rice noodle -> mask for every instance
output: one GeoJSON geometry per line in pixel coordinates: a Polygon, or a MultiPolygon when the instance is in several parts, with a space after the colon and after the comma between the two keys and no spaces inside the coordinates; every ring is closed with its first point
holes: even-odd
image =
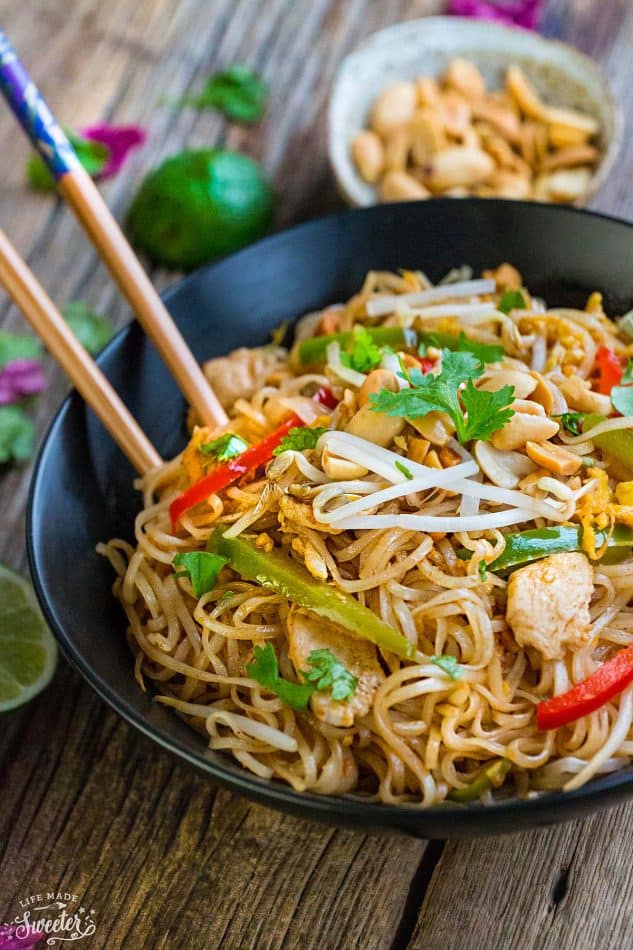
{"type": "MultiPolygon", "coordinates": [[[[293,356],[280,360],[252,396],[245,390],[229,409],[231,430],[253,445],[281,424],[287,412],[296,412],[305,423],[329,428],[316,442],[305,432],[307,448],[289,448],[184,513],[174,528],[169,506],[184,490],[211,471],[216,462],[199,452],[200,428],[183,454],[138,480],[144,505],[134,522],[134,541],[116,539],[98,546],[115,571],[113,590],[127,618],[127,639],[133,656],[129,676],[191,725],[215,754],[229,756],[263,782],[280,781],[297,792],[360,796],[384,803],[432,806],[469,787],[483,767],[503,759],[510,765],[503,788],[486,788],[479,797],[484,806],[510,794],[529,798],[549,790],[570,790],[633,761],[633,686],[558,730],[540,731],[536,716],[537,703],[579,683],[633,642],[633,557],[618,547],[622,562],[591,565],[586,617],[574,640],[557,627],[545,630],[551,643],[561,638],[561,648],[549,655],[518,628],[508,609],[522,578],[530,577],[526,614],[537,613],[541,631],[573,589],[570,574],[561,579],[536,561],[525,576],[519,563],[511,577],[494,566],[517,531],[597,522],[598,527],[633,517],[633,506],[611,505],[619,479],[599,437],[633,427],[633,418],[608,418],[576,438],[561,430],[549,440],[606,472],[606,477],[582,468],[571,476],[535,468],[523,443],[512,449],[521,479],[512,489],[494,485],[472,456],[473,446],[448,437],[431,420],[372,417],[359,404],[359,389],[368,377],[342,364],[340,343],[333,341],[320,372],[300,373],[293,356]],[[176,554],[204,551],[217,528],[267,556],[280,552],[293,559],[305,582],[350,597],[404,637],[413,650],[410,660],[363,640],[363,628],[348,631],[295,604],[258,574],[260,582],[246,580],[227,563],[214,585],[197,595],[192,578],[173,568],[176,554]],[[334,700],[329,687],[316,689],[304,711],[287,700],[305,679],[313,649],[327,649],[358,683],[352,699],[334,700]],[[265,676],[257,666],[260,649],[268,659],[265,676]],[[326,386],[330,392],[318,402],[313,395],[326,386]]],[[[358,295],[336,309],[337,330],[349,332],[359,325],[397,327],[408,322],[504,348],[504,360],[486,365],[484,380],[493,380],[499,372],[539,373],[539,386],[527,396],[553,417],[568,409],[557,384],[573,374],[593,382],[593,352],[602,344],[624,356],[627,344],[604,315],[539,307],[502,314],[495,280],[471,278],[432,287],[420,272],[369,272],[358,295]]],[[[417,356],[411,347],[404,353],[383,353],[381,365],[399,378],[400,358],[417,356]]],[[[301,338],[316,336],[324,310],[301,322],[301,338]]],[[[244,350],[244,381],[259,358],[244,350]]]]}

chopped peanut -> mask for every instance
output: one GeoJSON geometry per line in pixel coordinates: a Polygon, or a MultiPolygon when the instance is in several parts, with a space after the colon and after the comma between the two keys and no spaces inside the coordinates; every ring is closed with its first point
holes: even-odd
{"type": "Polygon", "coordinates": [[[547,442],[541,442],[527,441],[525,446],[526,452],[530,459],[540,466],[558,475],[569,476],[575,474],[582,466],[581,456],[576,455],[560,446],[547,442]]]}

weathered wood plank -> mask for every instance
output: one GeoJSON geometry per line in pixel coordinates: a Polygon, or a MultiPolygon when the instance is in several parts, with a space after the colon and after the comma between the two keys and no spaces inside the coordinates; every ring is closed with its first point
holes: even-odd
{"type": "MultiPolygon", "coordinates": [[[[93,947],[349,947],[450,946],[586,947],[624,944],[631,907],[625,872],[631,810],[624,807],[586,822],[515,837],[442,846],[333,830],[273,813],[217,789],[120,722],[62,662],[52,685],[33,705],[3,717],[0,738],[0,920],[21,896],[41,887],[74,889],[94,905],[98,927],[93,947]]],[[[57,113],[69,124],[80,125],[106,116],[148,124],[151,142],[103,192],[120,218],[145,168],[180,148],[229,141],[265,163],[280,191],[279,226],[340,206],[326,166],[325,110],[330,82],[340,58],[365,35],[391,22],[439,10],[441,0],[213,0],[114,0],[110,3],[2,0],[2,19],[57,113]],[[219,115],[172,111],[161,101],[200,86],[210,71],[239,59],[259,67],[273,87],[265,122],[253,129],[229,129],[219,115]]],[[[27,149],[8,116],[0,112],[0,209],[3,223],[57,301],[82,295],[122,323],[129,315],[67,210],[26,190],[22,171],[27,149]]],[[[625,102],[631,80],[630,45],[633,24],[627,0],[608,0],[600,5],[549,0],[545,31],[565,38],[599,58],[625,102]]],[[[0,479],[0,559],[24,567],[23,518],[30,468],[13,468],[0,479]]],[[[627,186],[633,161],[633,110],[629,109],[619,170],[593,202],[597,208],[631,216],[633,205],[627,186]]],[[[35,411],[41,434],[67,387],[61,375],[49,364],[50,389],[35,411]]],[[[0,319],[8,328],[20,326],[20,316],[0,298],[0,319]]],[[[172,277],[155,274],[161,287],[172,277]]]]}

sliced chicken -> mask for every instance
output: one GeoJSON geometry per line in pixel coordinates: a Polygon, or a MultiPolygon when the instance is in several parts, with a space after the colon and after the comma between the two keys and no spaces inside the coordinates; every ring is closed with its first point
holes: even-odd
{"type": "Polygon", "coordinates": [[[552,555],[516,571],[511,575],[508,586],[507,620],[519,645],[538,649],[546,659],[561,659],[567,649],[578,649],[587,643],[591,637],[589,607],[593,589],[593,569],[585,554],[572,552],[552,555]]]}
{"type": "Polygon", "coordinates": [[[330,691],[315,692],[311,699],[312,710],[317,719],[335,726],[346,727],[353,725],[355,719],[365,716],[370,710],[376,691],[386,677],[378,660],[376,647],[370,642],[354,638],[322,618],[293,606],[289,612],[287,624],[289,643],[289,656],[298,674],[309,668],[308,658],[313,651],[328,649],[351,674],[357,678],[358,682],[353,698],[348,701],[333,700],[330,691]]]}
{"type": "Polygon", "coordinates": [[[270,345],[253,349],[239,348],[227,356],[220,357],[207,361],[203,366],[203,370],[223,407],[229,410],[238,398],[250,399],[258,389],[264,386],[268,376],[276,369],[284,365],[287,355],[284,349],[270,345]]]}

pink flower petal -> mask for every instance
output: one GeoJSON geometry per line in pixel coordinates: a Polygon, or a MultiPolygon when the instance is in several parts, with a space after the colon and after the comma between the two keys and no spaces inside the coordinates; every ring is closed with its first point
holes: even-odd
{"type": "Polygon", "coordinates": [[[536,29],[543,0],[449,0],[447,12],[451,14],[491,20],[530,29],[536,29]]]}
{"type": "Polygon", "coordinates": [[[17,402],[26,397],[34,395],[42,391],[46,386],[46,380],[43,373],[41,364],[38,360],[24,359],[17,359],[7,363],[0,372],[0,405],[7,405],[17,402]]]}
{"type": "Polygon", "coordinates": [[[105,166],[97,177],[101,180],[115,176],[121,169],[130,151],[144,144],[147,138],[147,131],[139,125],[116,126],[106,123],[101,123],[82,129],[81,133],[85,138],[102,143],[110,150],[110,157],[105,166]]]}

